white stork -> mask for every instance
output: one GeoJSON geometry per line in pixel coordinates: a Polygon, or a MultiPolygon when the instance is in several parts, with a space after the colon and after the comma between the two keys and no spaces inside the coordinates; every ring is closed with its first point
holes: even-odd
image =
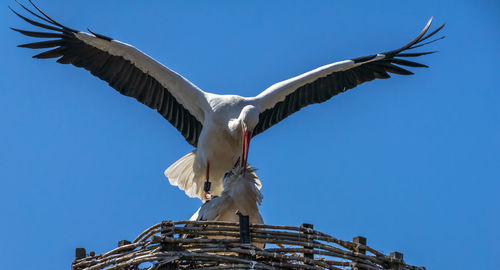
{"type": "MultiPolygon", "coordinates": [[[[259,206],[262,202],[263,196],[260,191],[262,185],[257,175],[254,168],[248,168],[246,172],[242,166],[236,166],[231,170],[227,171],[223,177],[223,190],[220,197],[214,197],[210,200],[204,203],[200,208],[190,219],[196,221],[224,221],[238,223],[239,219],[237,212],[238,211],[243,215],[249,216],[249,220],[250,224],[265,224],[259,210],[259,206]]],[[[264,248],[264,244],[256,244],[257,247],[264,248]]]]}
{"type": "Polygon", "coordinates": [[[227,171],[223,177],[223,190],[220,196],[214,198],[204,203],[200,208],[190,219],[198,221],[219,221],[238,222],[239,218],[236,213],[239,210],[241,214],[249,216],[250,224],[263,224],[263,219],[259,212],[258,205],[262,203],[263,196],[260,191],[262,185],[260,180],[256,174],[254,168],[248,168],[245,173],[241,166],[237,166],[231,170],[227,171]]]}
{"type": "Polygon", "coordinates": [[[203,200],[211,198],[207,191],[210,185],[203,186],[204,181],[212,180],[211,194],[220,195],[222,188],[222,177],[226,171],[232,168],[240,161],[246,165],[250,139],[308,105],[323,102],[338,94],[370,80],[390,78],[389,73],[404,75],[414,74],[399,66],[420,67],[428,67],[426,65],[402,59],[402,57],[416,57],[432,53],[428,52],[411,53],[405,52],[436,40],[422,43],[443,28],[444,24],[426,35],[432,21],[432,17],[418,36],[405,46],[395,50],[328,64],[287,80],[274,84],[255,97],[244,97],[236,95],[219,95],[203,91],[185,78],[156,61],[149,56],[130,45],[100,34],[82,32],[66,27],[49,17],[30,1],[39,13],[33,11],[20,4],[22,8],[41,21],[32,20],[12,10],[17,15],[32,25],[50,30],[49,32],[39,32],[11,29],[31,37],[50,39],[39,42],[24,44],[18,46],[33,49],[52,49],[33,56],[40,59],[57,58],[58,63],[69,64],[86,69],[124,95],[129,96],[157,111],[182,133],[188,143],[197,148],[166,169],[165,174],[172,185],[176,185],[191,197],[198,197],[203,200]]]}

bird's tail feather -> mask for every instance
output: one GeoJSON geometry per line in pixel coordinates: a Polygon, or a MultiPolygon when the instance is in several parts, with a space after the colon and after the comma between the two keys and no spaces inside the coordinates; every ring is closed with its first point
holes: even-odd
{"type": "Polygon", "coordinates": [[[193,198],[196,197],[203,199],[203,191],[202,187],[198,187],[199,181],[196,181],[195,176],[193,170],[193,166],[195,158],[196,150],[194,150],[181,158],[165,170],[164,174],[168,179],[171,185],[178,186],[180,189],[185,191],[186,195],[193,198]]]}
{"type": "MultiPolygon", "coordinates": [[[[180,189],[185,191],[186,195],[192,198],[198,198],[205,202],[203,187],[204,187],[205,177],[196,177],[193,169],[196,153],[196,149],[181,158],[165,170],[164,174],[168,179],[171,185],[176,186],[180,189]]],[[[220,196],[223,190],[222,181],[222,175],[211,175],[211,180],[212,184],[210,192],[213,196],[220,196]]],[[[255,174],[254,169],[248,164],[247,170],[253,174],[256,188],[260,190],[262,185],[259,179],[255,174]]]]}

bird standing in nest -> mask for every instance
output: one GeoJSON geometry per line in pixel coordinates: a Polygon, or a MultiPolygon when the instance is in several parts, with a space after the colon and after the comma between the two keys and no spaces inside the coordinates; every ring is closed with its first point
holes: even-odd
{"type": "Polygon", "coordinates": [[[198,211],[191,218],[191,220],[202,221],[218,221],[239,222],[239,218],[236,212],[238,211],[243,215],[248,215],[251,224],[263,224],[263,219],[259,212],[258,205],[262,203],[263,196],[260,191],[262,186],[260,180],[257,176],[254,168],[245,169],[239,165],[225,173],[223,180],[223,191],[221,195],[210,200],[204,203],[198,211]]]}
{"type": "MultiPolygon", "coordinates": [[[[262,186],[254,168],[248,168],[238,166],[226,172],[223,178],[223,191],[220,197],[214,197],[210,200],[205,202],[196,213],[192,216],[190,220],[203,221],[224,221],[238,223],[240,218],[237,213],[248,216],[250,224],[264,224],[263,218],[259,212],[259,206],[262,202],[263,196],[260,191],[262,186]]],[[[255,247],[264,248],[264,244],[259,243],[255,243],[255,247]]]]}

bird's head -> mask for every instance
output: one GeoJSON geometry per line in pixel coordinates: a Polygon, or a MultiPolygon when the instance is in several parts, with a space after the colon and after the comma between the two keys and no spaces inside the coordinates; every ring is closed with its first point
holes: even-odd
{"type": "Polygon", "coordinates": [[[253,130],[258,123],[259,119],[259,113],[256,107],[251,105],[247,105],[242,109],[240,114],[238,118],[241,121],[245,131],[253,131],[253,130]]]}
{"type": "Polygon", "coordinates": [[[243,168],[238,166],[226,172],[223,178],[223,186],[224,190],[221,196],[226,196],[228,195],[234,198],[238,198],[240,201],[253,202],[261,203],[263,197],[260,191],[262,185],[260,180],[255,172],[256,168],[250,168],[245,172],[243,168]]]}
{"type": "Polygon", "coordinates": [[[252,136],[253,131],[259,120],[259,113],[256,107],[251,105],[247,105],[241,110],[240,114],[237,119],[234,119],[229,122],[229,128],[231,133],[234,137],[241,138],[242,146],[242,154],[240,159],[241,163],[240,164],[242,168],[246,168],[249,147],[252,136]]]}

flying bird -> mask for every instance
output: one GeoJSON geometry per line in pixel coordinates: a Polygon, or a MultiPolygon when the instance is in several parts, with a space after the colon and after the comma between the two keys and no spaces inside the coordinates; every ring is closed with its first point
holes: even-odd
{"type": "Polygon", "coordinates": [[[49,49],[32,57],[41,59],[56,58],[58,63],[69,64],[86,69],[124,95],[132,97],[158,112],[174,126],[195,149],[170,166],[164,173],[171,183],[185,191],[188,196],[207,200],[212,195],[220,195],[222,191],[222,178],[225,172],[239,164],[246,168],[250,141],[254,137],[306,106],[326,101],[334,96],[368,81],[390,78],[389,74],[410,75],[414,73],[401,67],[428,67],[425,65],[404,59],[423,56],[434,52],[406,52],[439,39],[425,42],[443,28],[443,24],[428,34],[432,17],[423,29],[411,42],[398,49],[328,64],[281,82],[276,83],[254,97],[244,97],[236,95],[220,95],[203,91],[185,78],[132,46],[101,34],[81,32],[64,26],[48,16],[30,1],[36,10],[32,11],[18,2],[21,7],[35,17],[29,18],[11,10],[28,23],[47,30],[41,31],[29,31],[13,28],[13,30],[30,37],[43,38],[43,41],[19,45],[20,48],[49,49]]]}

